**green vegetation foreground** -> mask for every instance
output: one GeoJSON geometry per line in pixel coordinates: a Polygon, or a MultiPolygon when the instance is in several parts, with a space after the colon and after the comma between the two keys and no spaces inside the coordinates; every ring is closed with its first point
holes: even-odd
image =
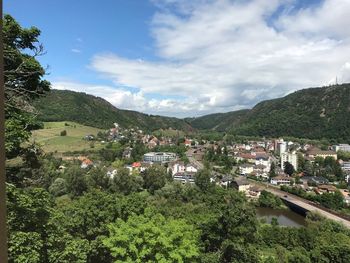
{"type": "Polygon", "coordinates": [[[11,262],[212,262],[350,262],[350,231],[336,223],[315,217],[308,220],[308,226],[304,228],[283,227],[259,223],[256,218],[254,206],[246,200],[243,195],[234,190],[226,190],[213,186],[205,191],[196,186],[182,185],[174,182],[167,184],[153,194],[147,191],[133,192],[127,195],[123,195],[110,189],[103,190],[92,187],[82,195],[72,199],[66,196],[56,199],[42,188],[19,189],[9,185],[8,190],[9,251],[11,262]]]}

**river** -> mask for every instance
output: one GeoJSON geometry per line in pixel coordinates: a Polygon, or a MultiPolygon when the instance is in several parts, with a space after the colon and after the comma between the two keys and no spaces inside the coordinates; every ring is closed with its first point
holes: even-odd
{"type": "Polygon", "coordinates": [[[299,227],[306,226],[306,224],[305,217],[296,213],[289,209],[276,209],[261,207],[256,208],[256,212],[258,219],[265,218],[267,222],[267,223],[271,223],[272,218],[277,218],[278,223],[282,226],[299,227]]]}

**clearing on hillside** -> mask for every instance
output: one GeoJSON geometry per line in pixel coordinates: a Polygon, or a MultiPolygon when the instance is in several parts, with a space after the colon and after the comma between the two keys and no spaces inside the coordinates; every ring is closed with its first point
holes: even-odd
{"type": "Polygon", "coordinates": [[[42,149],[46,152],[56,152],[61,153],[71,151],[79,151],[83,150],[92,149],[92,144],[94,149],[99,149],[102,145],[98,142],[93,142],[82,139],[87,135],[92,135],[96,136],[99,131],[103,131],[102,129],[86,126],[73,122],[66,121],[64,122],[44,122],[44,129],[36,130],[32,132],[31,142],[35,142],[42,146],[42,149]],[[65,130],[67,135],[61,137],[61,132],[65,130]]]}

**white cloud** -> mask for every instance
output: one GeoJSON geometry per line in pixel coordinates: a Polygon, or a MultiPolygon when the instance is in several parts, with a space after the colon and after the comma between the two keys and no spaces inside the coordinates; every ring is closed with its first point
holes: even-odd
{"type": "MultiPolygon", "coordinates": [[[[220,0],[216,1],[152,0],[160,9],[154,16],[151,25],[151,33],[155,40],[157,53],[161,60],[157,62],[127,59],[114,54],[99,54],[93,57],[90,67],[104,76],[114,81],[116,86],[136,88],[136,92],[110,88],[114,96],[114,104],[120,107],[125,105],[136,110],[181,116],[186,115],[196,115],[211,112],[225,111],[252,106],[261,100],[281,96],[295,90],[312,86],[327,85],[338,76],[338,81],[350,81],[350,31],[346,30],[350,22],[350,0],[324,0],[321,4],[296,10],[296,0],[283,1],[279,0],[263,1],[259,0],[243,1],[220,0]],[[144,96],[148,94],[159,94],[163,96],[176,95],[185,99],[153,99],[148,101],[144,96]]],[[[104,98],[112,99],[102,94],[104,98]]]]}
{"type": "Polygon", "coordinates": [[[81,50],[79,49],[74,48],[70,50],[72,51],[70,52],[77,53],[81,53],[81,50]]]}
{"type": "Polygon", "coordinates": [[[301,10],[294,15],[281,17],[278,23],[280,28],[290,33],[294,33],[298,34],[303,33],[312,34],[316,37],[323,38],[333,37],[338,38],[350,38],[350,33],[346,25],[350,24],[350,0],[324,0],[324,3],[320,6],[301,10]]]}
{"type": "MultiPolygon", "coordinates": [[[[147,99],[142,91],[134,92],[121,88],[117,88],[112,86],[94,85],[80,83],[68,81],[57,81],[52,83],[53,89],[64,90],[70,90],[78,92],[82,92],[103,98],[118,108],[123,109],[140,111],[141,112],[146,112],[150,114],[156,114],[168,116],[172,116],[187,117],[190,112],[198,111],[204,114],[211,112],[211,108],[207,106],[211,103],[207,100],[201,101],[193,101],[186,99],[181,101],[170,99],[147,99]]],[[[239,106],[232,109],[241,108],[239,106]]]]}

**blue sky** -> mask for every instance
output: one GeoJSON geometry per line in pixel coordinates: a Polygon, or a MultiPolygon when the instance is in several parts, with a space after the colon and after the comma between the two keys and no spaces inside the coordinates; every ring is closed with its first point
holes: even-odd
{"type": "Polygon", "coordinates": [[[39,60],[50,67],[47,79],[51,81],[54,88],[81,91],[105,98],[117,107],[156,114],[183,117],[248,108],[262,100],[278,97],[299,89],[333,83],[337,76],[339,82],[350,82],[350,33],[346,30],[350,22],[350,1],[346,0],[248,0],[192,0],[108,0],[102,1],[84,0],[30,0],[13,0],[4,2],[4,13],[10,13],[23,27],[36,26],[42,31],[40,39],[48,53],[39,60]]]}
{"type": "Polygon", "coordinates": [[[22,0],[4,2],[4,12],[12,15],[23,27],[36,26],[42,31],[40,41],[44,44],[47,54],[39,58],[42,63],[50,65],[50,80],[67,79],[98,84],[109,84],[108,80],[91,75],[91,71],[87,67],[92,56],[100,52],[112,52],[132,59],[143,58],[149,60],[155,59],[152,48],[153,41],[148,31],[148,27],[154,11],[154,7],[149,1],[127,0],[103,1],[102,5],[100,1],[85,0],[61,1],[34,0],[32,1],[22,0]]]}

